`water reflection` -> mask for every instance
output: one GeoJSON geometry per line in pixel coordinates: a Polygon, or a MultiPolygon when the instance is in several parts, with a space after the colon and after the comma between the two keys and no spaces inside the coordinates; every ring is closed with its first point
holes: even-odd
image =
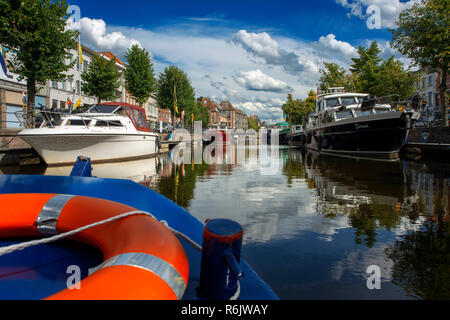
{"type": "MultiPolygon", "coordinates": [[[[94,176],[131,179],[157,191],[185,208],[201,221],[210,218],[231,218],[244,226],[244,257],[281,297],[297,299],[312,298],[386,299],[393,298],[450,298],[449,198],[450,164],[443,162],[407,161],[385,162],[327,156],[281,146],[275,153],[253,146],[224,146],[212,153],[213,162],[208,164],[204,161],[195,165],[195,150],[190,153],[191,163],[174,163],[172,154],[150,159],[120,163],[94,165],[94,176]],[[366,290],[366,267],[372,264],[380,266],[382,273],[382,290],[378,292],[366,290]],[[268,175],[260,161],[262,154],[266,154],[277,170],[268,175]]],[[[34,167],[29,173],[19,168],[0,168],[6,173],[27,173],[59,175],[68,175],[71,168],[50,168],[34,167]]]]}

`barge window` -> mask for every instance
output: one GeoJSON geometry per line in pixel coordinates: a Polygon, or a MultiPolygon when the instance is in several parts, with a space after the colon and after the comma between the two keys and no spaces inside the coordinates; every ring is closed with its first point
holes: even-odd
{"type": "Polygon", "coordinates": [[[341,119],[351,118],[353,116],[351,110],[346,110],[342,111],[336,112],[336,116],[337,120],[343,120],[341,119]]]}
{"type": "Polygon", "coordinates": [[[371,110],[363,110],[365,111],[360,110],[356,110],[356,113],[357,117],[372,115],[373,113],[373,111],[371,110]]]}
{"type": "Polygon", "coordinates": [[[357,101],[355,97],[344,97],[340,98],[342,99],[342,104],[346,106],[351,105],[357,104],[357,101]]]}
{"type": "Polygon", "coordinates": [[[326,103],[327,107],[333,107],[339,105],[340,105],[339,99],[337,98],[329,98],[331,99],[326,99],[326,103]]]}

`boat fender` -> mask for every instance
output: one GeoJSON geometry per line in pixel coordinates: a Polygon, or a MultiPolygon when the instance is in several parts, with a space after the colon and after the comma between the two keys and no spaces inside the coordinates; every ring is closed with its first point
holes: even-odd
{"type": "Polygon", "coordinates": [[[187,286],[189,274],[189,264],[183,247],[175,235],[163,224],[146,213],[116,202],[90,197],[55,194],[0,194],[0,206],[3,212],[15,213],[0,215],[0,238],[27,237],[46,237],[56,235],[54,238],[79,230],[68,238],[99,248],[105,257],[103,263],[94,269],[90,275],[79,282],[80,289],[75,290],[65,289],[46,298],[52,300],[170,300],[181,299],[187,286]],[[126,217],[114,220],[125,213],[126,217]],[[98,221],[109,222],[99,225],[98,221]]]}

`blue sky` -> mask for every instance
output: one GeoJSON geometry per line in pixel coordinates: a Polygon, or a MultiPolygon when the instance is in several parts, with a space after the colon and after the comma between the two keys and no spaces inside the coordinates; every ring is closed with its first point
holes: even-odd
{"type": "Polygon", "coordinates": [[[210,1],[196,0],[173,1],[153,0],[147,1],[129,0],[125,2],[72,0],[69,4],[79,6],[82,20],[71,23],[72,28],[80,30],[83,44],[97,50],[108,50],[123,58],[126,49],[136,42],[151,53],[156,72],[161,72],[169,65],[175,65],[183,69],[189,76],[198,96],[209,96],[217,102],[227,100],[250,115],[255,114],[266,120],[277,120],[282,118],[281,107],[289,92],[295,97],[304,98],[310,89],[315,89],[323,61],[334,61],[346,68],[351,64],[351,58],[355,57],[358,46],[367,46],[373,39],[379,42],[383,57],[396,56],[406,62],[408,61],[389,47],[391,36],[389,29],[395,28],[395,22],[401,10],[409,8],[415,0],[408,1],[392,0],[345,0],[299,1],[249,0],[210,1]],[[376,22],[375,28],[368,26],[367,21],[376,22]]]}

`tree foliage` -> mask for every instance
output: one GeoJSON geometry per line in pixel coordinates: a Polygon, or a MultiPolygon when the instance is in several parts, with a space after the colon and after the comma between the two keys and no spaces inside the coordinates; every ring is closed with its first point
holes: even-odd
{"type": "Polygon", "coordinates": [[[196,103],[194,90],[191,85],[191,82],[186,73],[177,67],[175,66],[169,66],[159,75],[157,99],[158,104],[161,108],[168,109],[175,113],[174,107],[174,103],[176,100],[178,109],[178,116],[180,115],[182,110],[190,111],[194,109],[196,103]],[[174,94],[174,93],[176,94],[176,99],[174,94]]]}
{"type": "Polygon", "coordinates": [[[156,89],[156,81],[154,73],[153,65],[151,61],[149,53],[138,45],[133,45],[127,52],[125,56],[128,62],[128,65],[124,72],[125,86],[127,90],[136,100],[141,107],[146,103],[150,96],[156,89]]]}
{"type": "Polygon", "coordinates": [[[448,71],[450,56],[450,37],[449,26],[450,14],[449,16],[450,5],[448,0],[423,0],[414,4],[411,9],[404,10],[399,16],[399,20],[397,21],[398,29],[391,30],[392,36],[392,40],[391,45],[402,53],[412,59],[417,66],[424,67],[429,67],[433,71],[441,73],[441,81],[439,91],[440,103],[444,117],[445,125],[448,125],[448,111],[447,107],[448,103],[446,94],[448,71]]]}
{"type": "Polygon", "coordinates": [[[401,100],[405,100],[413,95],[415,91],[415,84],[419,79],[419,75],[405,72],[403,65],[403,63],[391,57],[387,60],[383,61],[380,67],[371,91],[368,91],[379,97],[394,94],[398,94],[401,100]]]}
{"type": "Polygon", "coordinates": [[[8,61],[8,66],[12,72],[18,74],[20,79],[26,79],[28,96],[27,109],[31,114],[34,110],[36,90],[36,83],[44,83],[48,80],[61,81],[66,77],[63,73],[71,68],[73,64],[66,65],[65,61],[69,50],[75,47],[77,32],[66,29],[66,23],[68,16],[67,11],[68,5],[65,0],[0,0],[0,44],[10,49],[13,53],[8,61]]]}
{"type": "Polygon", "coordinates": [[[357,76],[356,89],[358,92],[369,93],[373,93],[372,91],[374,87],[377,83],[377,77],[379,73],[380,69],[379,67],[382,60],[379,56],[381,52],[376,41],[373,41],[371,45],[367,49],[361,46],[358,49],[359,58],[352,58],[353,65],[351,66],[350,71],[357,76]]]}
{"type": "Polygon", "coordinates": [[[120,81],[119,81],[121,74],[117,69],[115,59],[107,60],[96,53],[92,58],[90,63],[89,63],[87,72],[83,72],[81,76],[83,81],[82,87],[82,91],[91,96],[95,96],[99,103],[103,100],[115,100],[118,96],[118,90],[120,86],[120,81]]]}
{"type": "Polygon", "coordinates": [[[303,101],[300,99],[296,99],[294,100],[291,94],[288,94],[286,103],[282,107],[284,114],[287,115],[287,122],[291,124],[302,124],[306,123],[309,113],[314,111],[315,107],[315,93],[312,89],[308,94],[309,96],[303,101]]]}
{"type": "Polygon", "coordinates": [[[256,130],[254,131],[259,131],[260,128],[257,121],[254,119],[250,117],[247,117],[248,124],[248,128],[251,129],[256,130]]]}
{"type": "Polygon", "coordinates": [[[185,110],[185,122],[188,126],[192,124],[192,114],[194,114],[194,121],[200,121],[202,122],[202,126],[205,127],[209,124],[209,113],[208,109],[199,102],[196,102],[193,106],[192,110],[188,104],[187,108],[185,110]]]}

